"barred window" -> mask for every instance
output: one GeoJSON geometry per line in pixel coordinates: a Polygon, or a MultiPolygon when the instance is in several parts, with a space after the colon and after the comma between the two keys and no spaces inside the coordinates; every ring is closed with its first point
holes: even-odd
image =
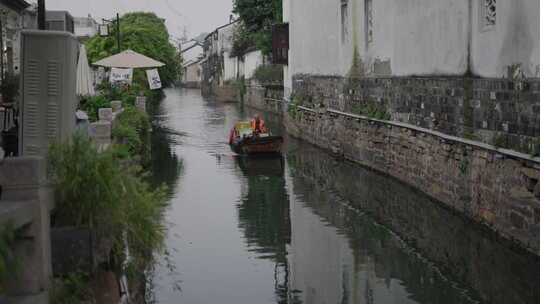
{"type": "Polygon", "coordinates": [[[366,27],[365,25],[366,31],[366,39],[367,43],[369,43],[373,42],[374,33],[373,32],[373,0],[366,0],[365,3],[365,9],[366,27]]]}
{"type": "Polygon", "coordinates": [[[492,28],[496,25],[497,17],[496,0],[480,0],[480,29],[483,30],[487,30],[492,28]]]}

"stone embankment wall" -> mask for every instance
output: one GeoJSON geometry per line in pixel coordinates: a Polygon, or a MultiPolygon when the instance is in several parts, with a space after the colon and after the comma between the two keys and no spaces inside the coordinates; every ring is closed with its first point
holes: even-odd
{"type": "MultiPolygon", "coordinates": [[[[331,151],[337,155],[392,176],[418,189],[448,206],[474,220],[490,227],[506,238],[513,240],[540,256],[540,159],[509,150],[499,149],[484,143],[452,136],[436,131],[406,123],[377,120],[362,116],[325,108],[315,109],[289,104],[275,105],[281,101],[269,99],[265,102],[254,102],[247,98],[246,104],[262,109],[275,112],[281,110],[287,132],[294,136],[331,151]]],[[[329,97],[325,97],[323,104],[331,106],[339,105],[329,97]]],[[[336,102],[344,102],[342,96],[336,102]]],[[[333,91],[325,86],[328,92],[333,91]]]]}
{"type": "Polygon", "coordinates": [[[368,102],[374,102],[383,106],[395,121],[403,122],[453,135],[489,143],[499,139],[507,147],[527,153],[531,152],[535,141],[540,134],[540,79],[489,79],[454,77],[379,77],[353,78],[297,75],[293,78],[294,96],[306,104],[320,104],[345,112],[358,112],[368,102]]]}

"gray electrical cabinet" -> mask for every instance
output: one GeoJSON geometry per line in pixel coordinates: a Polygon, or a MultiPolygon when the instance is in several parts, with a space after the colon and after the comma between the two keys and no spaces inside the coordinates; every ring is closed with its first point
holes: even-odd
{"type": "Polygon", "coordinates": [[[78,42],[72,34],[66,32],[52,31],[40,31],[30,30],[22,32],[21,51],[22,64],[21,79],[21,117],[19,136],[19,149],[20,155],[31,156],[45,156],[50,142],[54,140],[63,140],[68,138],[74,131],[76,127],[76,119],[75,114],[77,106],[76,89],[76,74],[78,50],[78,42]]]}

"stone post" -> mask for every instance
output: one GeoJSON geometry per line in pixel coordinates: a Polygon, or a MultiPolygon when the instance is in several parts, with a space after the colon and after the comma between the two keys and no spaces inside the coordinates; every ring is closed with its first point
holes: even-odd
{"type": "Polygon", "coordinates": [[[25,296],[46,295],[50,289],[52,275],[50,237],[50,213],[54,205],[53,191],[46,185],[46,163],[44,159],[35,157],[6,158],[0,165],[0,184],[4,190],[0,199],[0,223],[10,222],[14,223],[18,238],[14,246],[15,254],[19,260],[20,269],[19,276],[7,277],[6,292],[8,296],[25,296]]]}
{"type": "Polygon", "coordinates": [[[146,113],[146,97],[142,96],[138,96],[136,99],[135,104],[136,107],[140,110],[146,113]]]}

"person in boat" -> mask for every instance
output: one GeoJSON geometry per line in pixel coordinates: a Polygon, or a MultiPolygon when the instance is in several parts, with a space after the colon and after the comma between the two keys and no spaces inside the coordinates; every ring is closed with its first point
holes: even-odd
{"type": "Polygon", "coordinates": [[[255,114],[254,118],[251,123],[252,126],[252,130],[254,135],[257,135],[261,133],[265,133],[266,132],[265,125],[265,121],[260,118],[259,114],[255,114]]]}

